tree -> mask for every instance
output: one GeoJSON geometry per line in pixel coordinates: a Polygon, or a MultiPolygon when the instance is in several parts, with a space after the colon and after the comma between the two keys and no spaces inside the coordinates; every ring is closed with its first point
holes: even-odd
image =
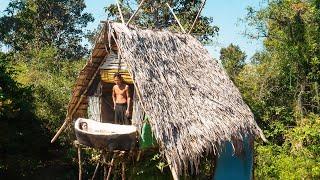
{"type": "Polygon", "coordinates": [[[220,59],[223,66],[226,70],[231,79],[234,81],[236,77],[240,72],[244,66],[245,64],[246,54],[242,51],[241,51],[240,47],[236,45],[230,44],[229,46],[225,48],[221,48],[220,53],[220,59]]]}
{"type": "Polygon", "coordinates": [[[83,28],[87,26],[88,22],[94,21],[92,15],[87,13],[83,13],[85,7],[84,0],[12,0],[9,4],[5,11],[5,15],[0,18],[0,42],[11,47],[14,51],[18,51],[35,49],[39,49],[45,46],[53,46],[58,48],[60,57],[76,59],[83,56],[86,52],[86,49],[80,44],[84,33],[83,28]]]}
{"type": "Polygon", "coordinates": [[[272,0],[264,10],[256,11],[250,8],[247,19],[251,25],[255,27],[258,32],[256,35],[251,35],[251,37],[265,37],[264,42],[266,50],[272,58],[270,64],[282,73],[278,74],[279,86],[284,87],[278,89],[277,94],[287,95],[286,99],[291,99],[291,103],[284,101],[282,105],[286,106],[289,104],[294,110],[296,118],[300,118],[304,115],[310,112],[319,113],[320,108],[319,97],[320,67],[320,41],[319,37],[320,33],[320,13],[319,0],[310,0],[306,1],[296,0],[272,0]]]}
{"type": "Polygon", "coordinates": [[[0,119],[3,120],[9,118],[14,118],[20,113],[24,113],[29,110],[33,107],[31,103],[33,98],[32,97],[30,88],[26,87],[22,87],[19,83],[14,80],[12,76],[16,73],[15,72],[11,66],[10,67],[8,58],[9,59],[6,54],[0,52],[0,119]]]}
{"type": "Polygon", "coordinates": [[[257,147],[257,152],[255,173],[258,179],[262,179],[267,177],[273,179],[292,179],[296,178],[303,179],[319,179],[320,175],[319,162],[319,147],[316,142],[319,142],[319,111],[320,107],[319,98],[320,68],[320,0],[273,0],[268,2],[267,6],[259,10],[248,8],[248,15],[246,20],[254,29],[253,33],[247,34],[252,38],[263,38],[264,46],[264,50],[256,54],[251,58],[252,62],[244,67],[236,80],[245,99],[253,111],[260,126],[262,126],[267,137],[270,143],[266,145],[261,145],[257,147]]]}
{"type": "MultiPolygon", "coordinates": [[[[167,29],[173,31],[181,31],[174,17],[168,8],[165,1],[157,0],[152,1],[145,1],[140,11],[136,16],[131,23],[143,27],[161,29],[167,29]]],[[[191,27],[193,21],[197,14],[201,4],[201,0],[172,0],[168,1],[175,14],[176,14],[185,30],[188,31],[191,27]]],[[[217,35],[219,28],[216,26],[212,25],[213,19],[210,17],[200,16],[192,32],[201,42],[206,43],[210,43],[213,36],[217,35]]],[[[121,0],[121,7],[122,11],[125,21],[127,22],[134,11],[134,9],[141,0],[121,0]]],[[[113,4],[105,8],[109,18],[118,21],[120,21],[117,5],[113,4]]]]}

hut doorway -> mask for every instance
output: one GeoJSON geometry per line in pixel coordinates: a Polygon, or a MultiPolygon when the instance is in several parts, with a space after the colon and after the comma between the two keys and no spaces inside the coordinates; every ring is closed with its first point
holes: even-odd
{"type": "MultiPolygon", "coordinates": [[[[114,109],[114,105],[112,97],[112,89],[114,85],[114,83],[110,83],[102,82],[103,86],[102,88],[101,103],[101,122],[108,123],[115,123],[114,120],[114,113],[115,115],[114,109]]],[[[131,100],[130,107],[131,107],[129,111],[130,111],[130,115],[129,119],[131,119],[132,115],[133,108],[133,101],[134,85],[132,84],[127,84],[129,87],[130,96],[131,100]]]]}
{"type": "Polygon", "coordinates": [[[135,105],[137,101],[135,95],[134,89],[133,80],[128,71],[126,66],[119,58],[116,51],[111,51],[103,64],[100,68],[100,76],[95,77],[95,81],[90,88],[91,92],[88,97],[88,118],[101,122],[106,123],[115,123],[114,119],[115,119],[114,105],[112,97],[112,91],[114,84],[115,86],[114,79],[114,73],[120,73],[123,79],[123,83],[129,86],[129,92],[131,101],[130,106],[130,114],[129,118],[132,125],[136,123],[132,123],[133,111],[135,105]]]}

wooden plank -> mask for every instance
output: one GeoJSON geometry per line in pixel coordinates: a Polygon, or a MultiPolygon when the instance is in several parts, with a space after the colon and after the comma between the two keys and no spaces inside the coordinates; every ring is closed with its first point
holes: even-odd
{"type": "Polygon", "coordinates": [[[101,70],[100,73],[101,74],[105,75],[103,76],[109,75],[113,75],[118,72],[122,75],[126,75],[130,76],[129,72],[126,70],[122,70],[118,71],[117,69],[109,69],[107,70],[101,70]]]}
{"type": "Polygon", "coordinates": [[[86,66],[84,70],[88,73],[88,71],[91,71],[97,69],[93,67],[95,65],[93,63],[91,64],[87,66],[86,66]]]}
{"type": "Polygon", "coordinates": [[[72,96],[71,100],[68,105],[75,104],[77,103],[75,101],[80,97],[72,96]]]}
{"type": "Polygon", "coordinates": [[[97,56],[102,56],[103,55],[103,51],[101,49],[97,49],[98,51],[97,56]]]}
{"type": "Polygon", "coordinates": [[[97,53],[99,52],[95,49],[93,49],[92,52],[92,57],[97,57],[97,53]]]}
{"type": "Polygon", "coordinates": [[[107,51],[103,50],[101,56],[105,57],[108,53],[107,51]]]}
{"type": "MultiPolygon", "coordinates": [[[[117,65],[111,65],[103,68],[105,69],[103,70],[118,70],[119,66],[117,65]]],[[[127,70],[127,67],[125,66],[120,66],[120,70],[127,70]]]]}
{"type": "Polygon", "coordinates": [[[78,109],[80,110],[83,109],[87,109],[88,105],[89,104],[81,104],[78,109]]]}
{"type": "Polygon", "coordinates": [[[82,73],[84,74],[80,74],[77,79],[82,79],[86,77],[88,75],[86,74],[82,73]]]}
{"type": "Polygon", "coordinates": [[[95,70],[99,67],[99,63],[97,62],[92,65],[92,66],[94,69],[95,70]]]}
{"type": "Polygon", "coordinates": [[[79,83],[77,80],[77,85],[82,86],[86,86],[89,82],[89,80],[85,79],[87,80],[79,80],[79,83]]]}
{"type": "Polygon", "coordinates": [[[118,51],[118,47],[116,45],[112,45],[111,48],[112,50],[117,51],[118,51]]]}
{"type": "Polygon", "coordinates": [[[100,58],[92,58],[92,62],[96,63],[97,62],[102,62],[100,61],[104,59],[100,58]]]}

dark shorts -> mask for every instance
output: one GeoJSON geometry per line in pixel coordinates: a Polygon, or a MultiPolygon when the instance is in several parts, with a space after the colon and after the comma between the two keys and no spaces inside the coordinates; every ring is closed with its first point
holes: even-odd
{"type": "Polygon", "coordinates": [[[126,116],[127,105],[126,103],[120,104],[117,103],[115,107],[115,123],[118,124],[123,124],[130,125],[131,123],[129,117],[126,116]]]}

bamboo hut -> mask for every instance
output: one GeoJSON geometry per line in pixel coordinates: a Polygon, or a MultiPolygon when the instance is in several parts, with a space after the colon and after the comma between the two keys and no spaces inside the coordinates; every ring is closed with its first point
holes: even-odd
{"type": "MultiPolygon", "coordinates": [[[[243,100],[240,93],[228,76],[226,72],[217,61],[212,58],[202,44],[195,38],[188,34],[175,33],[167,31],[155,31],[108,21],[104,22],[93,49],[90,59],[81,71],[74,87],[71,99],[68,105],[68,111],[64,126],[80,117],[88,117],[103,122],[112,122],[113,116],[111,93],[113,73],[119,72],[124,75],[126,83],[130,85],[133,95],[132,123],[140,129],[143,112],[148,115],[152,131],[160,147],[161,152],[170,162],[173,172],[179,176],[186,170],[197,173],[201,157],[205,155],[219,156],[226,142],[230,143],[234,151],[241,151],[242,147],[241,142],[247,137],[253,138],[258,137],[264,138],[261,130],[255,122],[252,112],[243,100]]],[[[54,137],[54,141],[63,128],[61,128],[58,134],[54,137]]]]}

